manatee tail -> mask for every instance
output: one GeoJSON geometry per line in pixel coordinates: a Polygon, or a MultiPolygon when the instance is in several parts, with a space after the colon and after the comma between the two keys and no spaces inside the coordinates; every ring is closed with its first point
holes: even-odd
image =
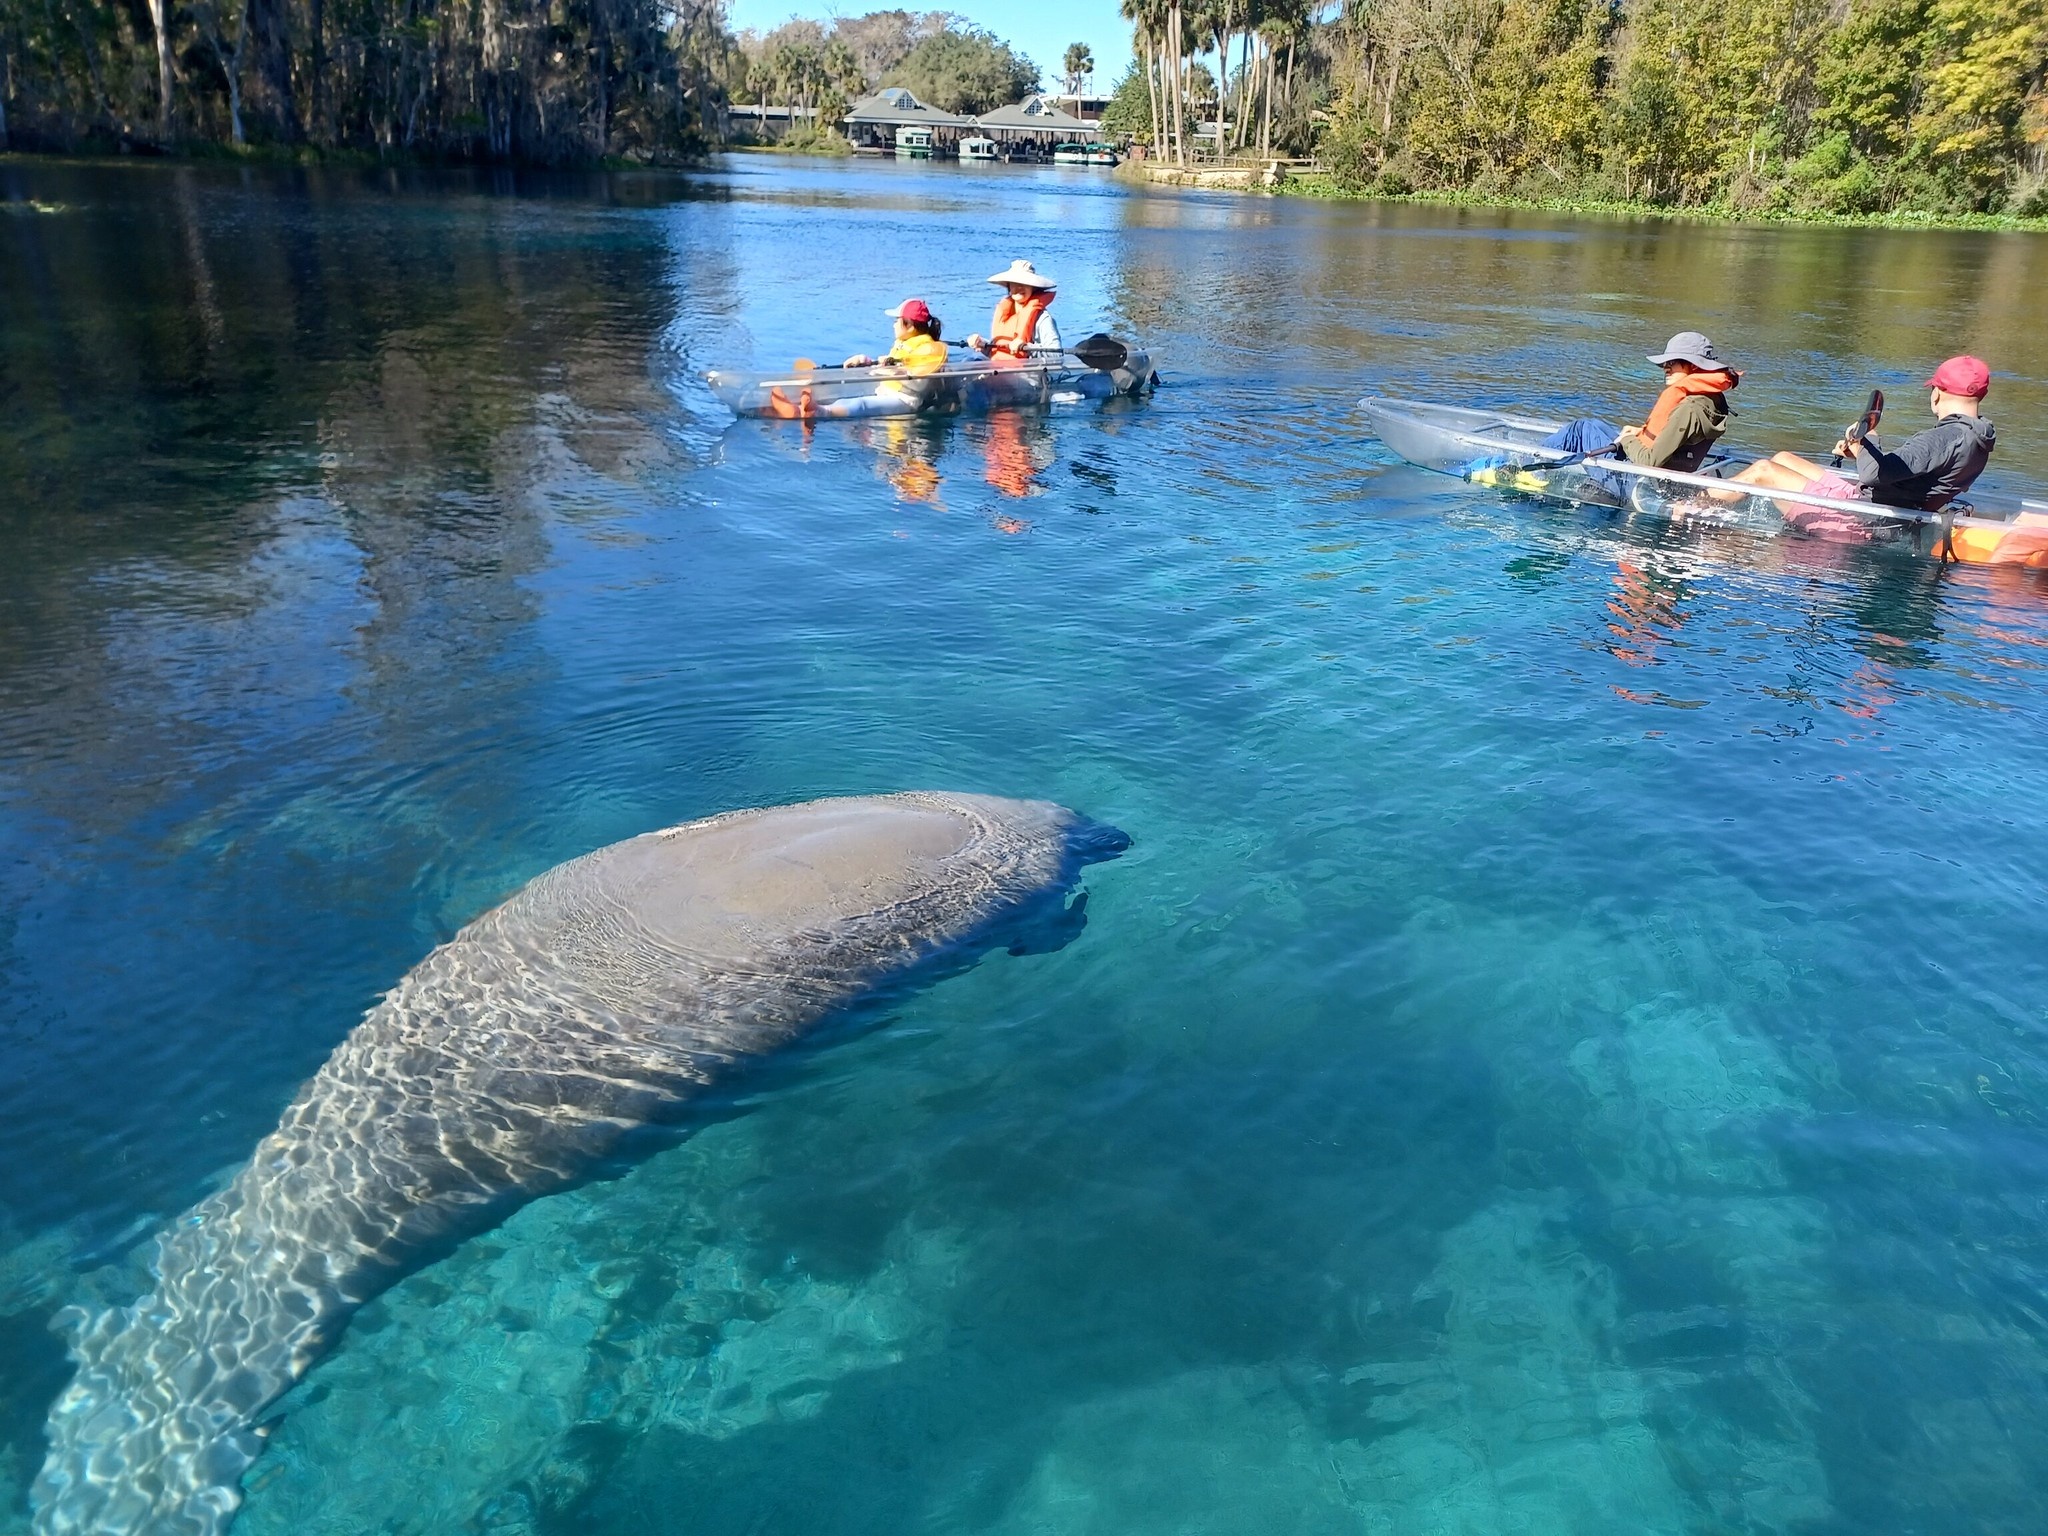
{"type": "Polygon", "coordinates": [[[89,1317],[75,1308],[60,1321],[70,1323],[77,1375],[54,1406],[48,1425],[51,1450],[32,1492],[37,1536],[216,1536],[226,1531],[241,1503],[240,1476],[260,1452],[263,1436],[256,1417],[303,1373],[350,1304],[330,1288],[310,1282],[318,1257],[278,1245],[245,1221],[239,1185],[206,1200],[158,1240],[158,1287],[137,1303],[89,1317]]]}

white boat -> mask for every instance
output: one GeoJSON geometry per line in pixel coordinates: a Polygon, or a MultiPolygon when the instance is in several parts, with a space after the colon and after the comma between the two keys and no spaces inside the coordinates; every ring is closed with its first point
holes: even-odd
{"type": "Polygon", "coordinates": [[[933,129],[915,126],[898,128],[894,139],[895,153],[898,158],[931,158],[933,154],[933,129]]]}
{"type": "Polygon", "coordinates": [[[1120,162],[1113,145],[1101,142],[1088,143],[1068,143],[1057,145],[1054,150],[1053,161],[1057,164],[1115,167],[1120,162]]]}
{"type": "Polygon", "coordinates": [[[1786,491],[1734,491],[1728,478],[1743,465],[1730,459],[1693,474],[1630,463],[1622,458],[1579,456],[1543,446],[1562,423],[1500,411],[1367,396],[1357,404],[1381,443],[1405,461],[1496,489],[1569,504],[1630,511],[1658,520],[1733,526],[1767,537],[1801,535],[1836,542],[1880,545],[1956,563],[2015,565],[2048,571],[2048,504],[2026,500],[2002,508],[1960,499],[1941,513],[1786,491]]]}
{"type": "Polygon", "coordinates": [[[999,147],[994,140],[986,137],[976,136],[963,139],[960,145],[960,154],[963,161],[994,162],[999,158],[999,147]]]}

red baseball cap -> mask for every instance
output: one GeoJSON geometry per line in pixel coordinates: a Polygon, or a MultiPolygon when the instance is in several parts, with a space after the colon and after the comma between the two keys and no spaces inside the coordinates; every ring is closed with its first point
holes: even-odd
{"type": "Polygon", "coordinates": [[[896,307],[886,312],[889,318],[902,320],[913,323],[923,323],[931,320],[931,312],[926,302],[921,298],[909,298],[896,307]]]}
{"type": "Polygon", "coordinates": [[[1926,382],[1928,387],[1940,389],[1950,394],[1971,398],[1983,398],[1989,391],[1991,374],[1987,364],[1974,356],[1960,355],[1946,359],[1926,382]]]}

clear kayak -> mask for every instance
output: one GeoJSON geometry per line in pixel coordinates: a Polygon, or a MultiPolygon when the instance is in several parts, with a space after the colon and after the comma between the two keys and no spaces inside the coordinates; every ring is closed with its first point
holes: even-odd
{"type": "Polygon", "coordinates": [[[1091,338],[1072,351],[1018,361],[968,357],[937,372],[914,377],[886,367],[799,367],[777,374],[716,370],[706,375],[710,389],[739,416],[804,420],[973,414],[1012,408],[1040,408],[1138,395],[1151,387],[1154,375],[1148,355],[1138,349],[1103,338],[1091,338]]]}
{"type": "Polygon", "coordinates": [[[1632,464],[1618,458],[1585,458],[1542,446],[1563,423],[1513,413],[1367,396],[1358,407],[1384,446],[1412,464],[1504,490],[1572,504],[1629,510],[1658,520],[1735,527],[1768,537],[1789,535],[1882,546],[1961,563],[2013,565],[2048,571],[2048,503],[2025,501],[2003,508],[1959,501],[1941,514],[1803,493],[1736,490],[1726,478],[1744,466],[1731,459],[1696,475],[1632,464]]]}

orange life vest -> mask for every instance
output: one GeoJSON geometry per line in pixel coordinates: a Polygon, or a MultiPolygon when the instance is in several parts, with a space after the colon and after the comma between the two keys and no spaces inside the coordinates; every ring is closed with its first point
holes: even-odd
{"type": "Polygon", "coordinates": [[[1022,358],[1028,354],[1038,321],[1053,301],[1055,294],[1050,290],[1036,290],[1032,297],[1020,303],[1007,294],[998,301],[992,319],[989,339],[991,354],[1022,358]]]}
{"type": "Polygon", "coordinates": [[[1661,392],[1643,428],[1643,436],[1646,441],[1653,442],[1679,404],[1689,396],[1726,393],[1739,382],[1740,375],[1727,368],[1709,371],[1697,371],[1682,375],[1661,392]]]}

